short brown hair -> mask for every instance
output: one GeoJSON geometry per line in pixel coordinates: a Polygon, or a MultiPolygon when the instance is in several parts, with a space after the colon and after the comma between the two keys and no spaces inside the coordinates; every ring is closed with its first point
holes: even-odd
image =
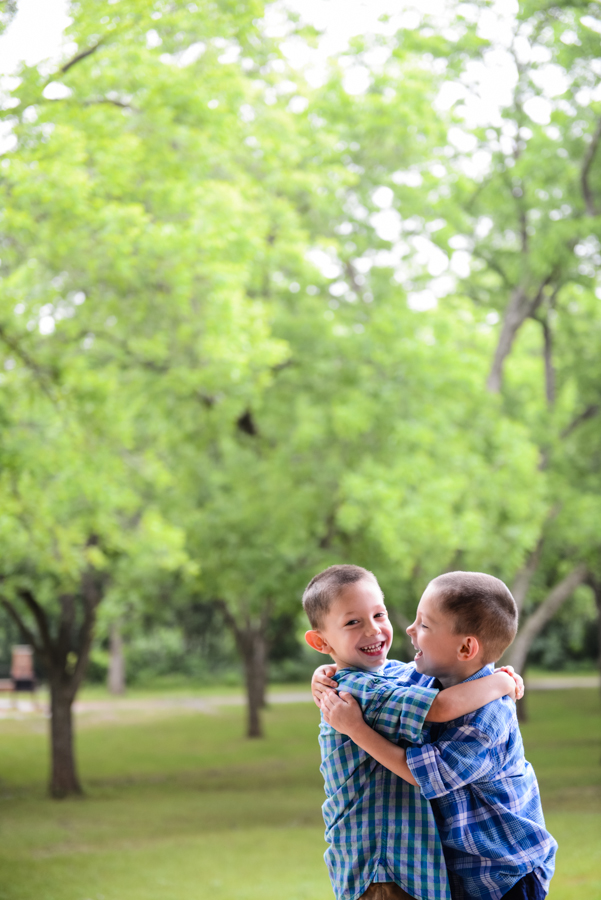
{"type": "Polygon", "coordinates": [[[441,575],[431,581],[427,588],[434,590],[444,612],[454,619],[454,633],[476,636],[484,647],[486,662],[497,661],[514,639],[517,631],[518,617],[517,605],[510,591],[500,579],[484,573],[456,571],[441,575]]]}
{"type": "Polygon", "coordinates": [[[312,578],[304,591],[302,600],[303,606],[313,629],[317,629],[322,626],[325,617],[329,611],[332,603],[346,585],[355,583],[365,578],[373,579],[380,590],[375,574],[364,568],[356,565],[345,564],[331,566],[312,578]]]}

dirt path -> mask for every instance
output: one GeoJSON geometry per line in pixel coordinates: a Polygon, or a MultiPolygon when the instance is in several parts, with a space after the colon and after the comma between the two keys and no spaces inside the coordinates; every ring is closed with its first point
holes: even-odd
{"type": "MultiPolygon", "coordinates": [[[[93,724],[110,721],[130,722],[134,720],[161,715],[195,713],[216,714],[221,707],[245,705],[245,696],[241,693],[221,696],[181,696],[113,697],[76,701],[74,708],[75,715],[82,724],[93,724]]],[[[0,697],[0,719],[27,719],[48,717],[46,698],[40,698],[37,707],[29,698],[19,697],[0,697]]],[[[596,688],[600,682],[597,676],[560,676],[526,679],[527,690],[554,690],[580,688],[596,688]]],[[[271,693],[268,697],[268,704],[311,703],[310,690],[285,690],[271,693]]]]}
{"type": "MultiPolygon", "coordinates": [[[[76,716],[83,724],[110,721],[131,721],[157,715],[195,713],[214,714],[222,707],[245,705],[246,699],[242,693],[233,695],[199,697],[189,696],[111,697],[76,701],[73,708],[76,716]]],[[[27,697],[20,695],[0,699],[0,719],[26,719],[48,716],[47,699],[40,696],[36,702],[27,697]]],[[[290,690],[275,692],[268,696],[268,704],[311,702],[311,691],[290,690]]]]}

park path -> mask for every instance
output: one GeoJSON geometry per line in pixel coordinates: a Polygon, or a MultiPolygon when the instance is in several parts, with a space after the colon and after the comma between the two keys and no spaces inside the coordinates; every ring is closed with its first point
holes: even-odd
{"type": "MultiPolygon", "coordinates": [[[[207,714],[216,714],[221,707],[245,705],[245,695],[240,693],[214,696],[182,696],[112,697],[78,700],[73,706],[77,717],[86,722],[125,721],[152,715],[201,712],[207,714]]],[[[532,678],[526,680],[527,690],[558,690],[578,688],[596,688],[600,682],[598,676],[587,676],[559,675],[554,677],[532,678]]],[[[16,719],[48,716],[47,703],[41,699],[36,707],[28,697],[0,698],[0,719],[16,719]]],[[[310,690],[275,690],[268,695],[268,704],[283,704],[312,702],[310,690]]]]}

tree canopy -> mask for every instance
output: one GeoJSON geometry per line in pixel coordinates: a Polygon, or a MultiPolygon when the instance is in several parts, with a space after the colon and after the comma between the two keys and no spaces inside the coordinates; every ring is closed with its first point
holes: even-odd
{"type": "MultiPolygon", "coordinates": [[[[56,67],[24,67],[1,116],[11,125],[15,144],[0,161],[0,308],[2,460],[3,603],[47,661],[62,729],[86,665],[100,600],[112,618],[203,602],[218,610],[244,661],[249,698],[249,735],[259,735],[272,621],[295,621],[303,586],[320,567],[347,560],[377,573],[398,624],[405,623],[428,579],[451,568],[488,570],[509,582],[526,614],[515,652],[523,666],[531,641],[580,584],[598,587],[598,281],[601,174],[597,4],[523,5],[504,38],[484,37],[478,23],[491,4],[449,5],[449,20],[356,40],[317,87],[286,56],[283,40],[267,36],[263,3],[82,2],[74,3],[64,58],[56,67]],[[510,99],[486,126],[469,121],[475,71],[501,51],[513,66],[510,99]],[[351,94],[344,83],[349,65],[368,73],[366,90],[351,94]],[[446,112],[439,101],[445,91],[458,99],[446,112]]],[[[291,17],[286,41],[312,42],[316,34],[291,17]]],[[[78,788],[75,772],[63,783],[56,794],[78,788]]]]}

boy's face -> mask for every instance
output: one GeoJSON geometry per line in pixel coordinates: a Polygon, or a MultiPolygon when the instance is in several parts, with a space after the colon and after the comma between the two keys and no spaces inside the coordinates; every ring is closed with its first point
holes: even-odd
{"type": "Polygon", "coordinates": [[[309,644],[320,651],[331,655],[339,667],[374,669],[384,664],[392,641],[393,632],[380,590],[375,582],[368,578],[364,578],[357,582],[346,585],[332,604],[322,628],[307,632],[306,639],[309,644]]]}
{"type": "Polygon", "coordinates": [[[462,665],[462,649],[465,644],[465,636],[454,633],[452,617],[442,611],[438,597],[434,589],[427,589],[419,602],[415,622],[406,630],[417,652],[414,659],[417,672],[437,678],[444,683],[455,676],[462,665]]]}

